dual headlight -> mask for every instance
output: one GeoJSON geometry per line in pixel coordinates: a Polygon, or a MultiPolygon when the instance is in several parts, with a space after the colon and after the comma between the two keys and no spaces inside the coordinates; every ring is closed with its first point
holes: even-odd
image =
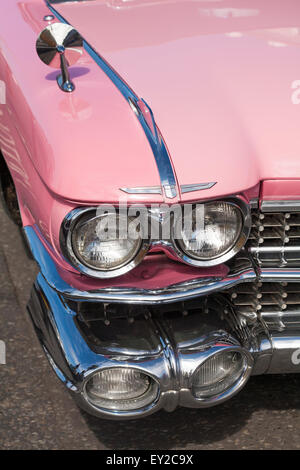
{"type": "MultiPolygon", "coordinates": [[[[81,271],[94,277],[107,278],[122,275],[135,267],[143,258],[151,245],[150,215],[147,221],[143,218],[138,220],[138,216],[128,216],[118,212],[97,214],[96,209],[77,209],[69,214],[62,225],[61,238],[61,246],[66,257],[81,271]],[[144,231],[141,220],[148,226],[144,231]]],[[[162,247],[166,248],[169,253],[189,265],[202,267],[220,264],[233,256],[240,250],[246,241],[250,230],[250,218],[247,207],[241,200],[236,201],[217,201],[193,205],[187,216],[176,217],[176,213],[169,214],[170,230],[170,236],[162,241],[162,247]]]]}
{"type": "MultiPolygon", "coordinates": [[[[175,221],[174,228],[173,244],[179,257],[190,264],[201,266],[206,265],[214,265],[224,261],[224,256],[228,253],[235,247],[240,236],[244,225],[243,215],[239,206],[227,202],[217,201],[197,205],[192,209],[191,222],[187,226],[184,221],[179,220],[175,221]]],[[[243,237],[242,242],[246,242],[243,237]]],[[[241,242],[239,248],[241,248],[241,242]]]]}
{"type": "Polygon", "coordinates": [[[91,218],[87,215],[78,221],[72,233],[72,245],[76,258],[83,264],[92,269],[103,271],[111,271],[119,269],[130,262],[135,259],[141,248],[142,242],[142,236],[137,230],[134,234],[129,230],[126,231],[126,238],[123,238],[120,233],[120,226],[127,224],[130,230],[130,224],[134,222],[133,217],[123,221],[124,216],[117,214],[106,214],[100,217],[95,216],[91,218]]]}

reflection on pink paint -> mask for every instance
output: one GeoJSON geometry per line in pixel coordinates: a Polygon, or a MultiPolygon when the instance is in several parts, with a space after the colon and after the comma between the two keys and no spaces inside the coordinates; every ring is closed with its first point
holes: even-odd
{"type": "Polygon", "coordinates": [[[20,184],[26,187],[30,187],[28,175],[25,170],[23,165],[18,151],[16,147],[15,141],[8,127],[0,122],[0,147],[2,151],[6,158],[7,163],[10,169],[13,173],[16,179],[17,177],[20,184]]]}
{"type": "Polygon", "coordinates": [[[84,120],[88,119],[92,113],[92,107],[87,101],[83,100],[76,96],[70,94],[66,96],[60,101],[59,105],[59,109],[62,116],[69,121],[73,121],[84,120]]]}

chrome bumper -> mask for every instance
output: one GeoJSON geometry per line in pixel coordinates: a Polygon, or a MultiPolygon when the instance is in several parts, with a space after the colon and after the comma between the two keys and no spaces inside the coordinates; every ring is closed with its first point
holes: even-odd
{"type": "Polygon", "coordinates": [[[231,397],[243,387],[251,374],[300,372],[300,325],[283,331],[270,332],[263,319],[248,322],[234,311],[228,312],[214,308],[206,314],[200,306],[196,314],[169,319],[167,315],[146,318],[142,315],[135,322],[134,328],[129,322],[125,333],[118,332],[114,341],[103,341],[96,345],[87,338],[78,321],[78,312],[75,306],[80,302],[108,302],[162,305],[194,298],[220,291],[246,281],[254,281],[258,278],[264,281],[300,280],[299,270],[289,270],[280,276],[277,270],[266,270],[258,274],[254,269],[248,269],[225,279],[201,281],[201,285],[191,283],[164,290],[152,292],[135,290],[106,290],[94,292],[83,292],[74,290],[59,276],[54,263],[32,228],[27,227],[25,231],[33,254],[40,267],[40,271],[34,285],[28,308],[36,332],[53,369],[72,394],[80,406],[90,413],[101,417],[120,419],[143,417],[160,409],[171,411],[178,406],[201,408],[215,405],[231,397]],[[145,373],[156,381],[159,387],[159,392],[153,403],[142,409],[127,411],[110,411],[95,407],[89,400],[86,393],[86,383],[94,373],[109,367],[131,367],[145,373]],[[241,380],[225,393],[217,399],[201,400],[194,396],[192,383],[194,373],[205,360],[221,348],[238,348],[247,356],[248,366],[241,380]]]}
{"type": "Polygon", "coordinates": [[[135,418],[148,415],[162,408],[171,412],[178,406],[202,408],[215,405],[229,398],[239,391],[246,382],[252,370],[253,359],[251,354],[242,348],[240,341],[222,329],[222,323],[213,315],[208,323],[199,326],[198,316],[188,321],[188,329],[185,318],[172,322],[144,317],[137,320],[134,328],[128,323],[128,333],[123,336],[118,332],[111,345],[106,343],[97,348],[86,340],[77,321],[77,315],[47,283],[40,273],[34,285],[28,306],[28,310],[38,337],[54,371],[69,390],[79,405],[90,413],[101,417],[122,419],[135,418]],[[145,408],[126,412],[99,409],[89,402],[85,389],[85,385],[92,374],[103,369],[123,366],[137,369],[154,379],[159,384],[159,392],[155,401],[145,408]],[[248,366],[240,382],[216,400],[199,400],[193,396],[191,382],[193,373],[208,357],[225,348],[243,350],[248,359],[248,366]]]}

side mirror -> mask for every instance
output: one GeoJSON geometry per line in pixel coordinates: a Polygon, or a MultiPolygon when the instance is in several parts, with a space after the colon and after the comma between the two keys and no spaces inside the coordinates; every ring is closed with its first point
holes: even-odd
{"type": "Polygon", "coordinates": [[[80,34],[73,28],[69,25],[62,23],[54,23],[47,26],[40,34],[36,43],[36,48],[39,58],[47,65],[61,70],[61,74],[57,76],[57,82],[61,90],[67,92],[71,92],[76,88],[70,78],[68,67],[75,64],[81,56],[83,52],[83,40],[80,34]]]}

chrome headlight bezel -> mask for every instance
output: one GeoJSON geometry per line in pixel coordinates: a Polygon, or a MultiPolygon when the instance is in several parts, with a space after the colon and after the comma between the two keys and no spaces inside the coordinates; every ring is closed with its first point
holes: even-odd
{"type": "Polygon", "coordinates": [[[254,360],[251,353],[246,349],[238,345],[222,343],[217,346],[213,346],[212,348],[207,350],[207,355],[195,369],[190,378],[190,388],[196,401],[204,407],[216,405],[225,401],[237,394],[244,386],[247,382],[253,370],[254,360]],[[222,391],[216,393],[206,397],[197,396],[195,384],[195,380],[202,367],[211,359],[227,352],[239,353],[243,359],[243,368],[242,368],[238,378],[222,391]]]}
{"type": "MultiPolygon", "coordinates": [[[[72,234],[75,227],[81,218],[90,212],[91,218],[96,215],[97,207],[83,207],[77,208],[68,213],[62,223],[60,231],[60,245],[62,253],[66,260],[76,269],[80,272],[93,278],[106,279],[117,277],[125,274],[140,264],[152,246],[158,247],[174,260],[180,261],[188,265],[201,268],[217,266],[227,261],[235,256],[244,246],[249,236],[251,228],[251,213],[250,206],[241,198],[235,197],[229,198],[218,198],[199,202],[202,204],[217,202],[225,202],[234,206],[239,210],[242,218],[242,222],[241,231],[234,245],[225,253],[215,258],[204,260],[200,260],[190,256],[182,250],[175,237],[175,220],[170,220],[171,234],[170,239],[154,240],[150,238],[143,238],[140,248],[132,260],[125,264],[112,270],[99,270],[88,266],[79,260],[73,248],[72,239],[72,234]]],[[[154,216],[148,208],[148,224],[154,216]]],[[[161,221],[161,227],[167,221],[161,221]]],[[[191,204],[195,206],[196,202],[191,204]]]]}
{"type": "Polygon", "coordinates": [[[251,215],[250,206],[245,203],[241,198],[227,198],[222,199],[218,198],[219,199],[204,201],[200,203],[206,204],[216,202],[223,202],[233,206],[239,210],[242,218],[241,231],[233,246],[224,253],[217,257],[205,260],[202,260],[192,257],[183,250],[175,237],[175,223],[172,224],[171,241],[172,247],[177,257],[186,264],[197,267],[211,267],[219,265],[234,257],[244,246],[249,236],[251,229],[251,215]]]}
{"type": "Polygon", "coordinates": [[[90,374],[88,374],[85,380],[82,391],[83,396],[87,403],[94,409],[102,412],[108,415],[108,416],[116,414],[120,416],[129,416],[133,413],[140,413],[151,410],[156,407],[161,398],[161,387],[158,378],[156,377],[148,371],[131,364],[130,366],[118,365],[114,365],[95,370],[90,374]],[[145,398],[149,397],[149,401],[146,403],[138,403],[138,398],[131,398],[132,402],[136,401],[135,406],[125,409],[121,407],[105,407],[105,405],[98,404],[92,400],[88,392],[88,385],[92,378],[99,373],[109,370],[113,371],[115,369],[132,370],[136,372],[139,372],[150,379],[150,384],[149,388],[144,395],[145,398]]]}
{"type": "Polygon", "coordinates": [[[63,255],[77,270],[91,277],[103,279],[118,277],[125,274],[130,271],[140,263],[143,259],[150,247],[150,240],[142,239],[139,250],[131,260],[125,264],[121,264],[120,267],[110,270],[98,270],[95,268],[90,267],[85,264],[77,257],[73,246],[72,237],[74,229],[83,216],[84,218],[89,212],[92,218],[96,216],[97,207],[88,207],[84,208],[77,208],[67,214],[61,226],[60,235],[60,244],[63,255]]]}

